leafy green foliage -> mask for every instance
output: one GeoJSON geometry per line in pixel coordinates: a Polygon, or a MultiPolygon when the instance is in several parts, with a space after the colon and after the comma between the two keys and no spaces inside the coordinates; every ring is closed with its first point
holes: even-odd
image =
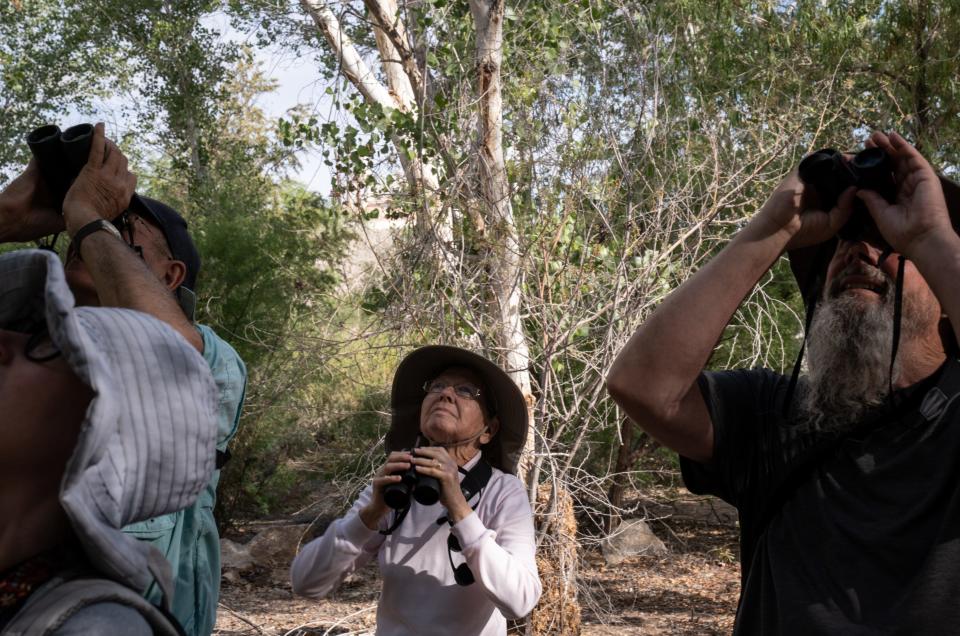
{"type": "Polygon", "coordinates": [[[0,3],[0,110],[3,114],[0,124],[0,181],[25,162],[28,154],[24,139],[27,133],[35,127],[51,123],[60,123],[65,109],[86,110],[94,97],[103,93],[107,89],[109,71],[117,53],[108,47],[96,51],[88,45],[91,33],[89,22],[81,9],[72,3],[42,0],[23,0],[0,3]]]}
{"type": "MultiPolygon", "coordinates": [[[[249,370],[247,401],[239,435],[233,446],[234,458],[221,483],[220,521],[227,524],[234,515],[269,512],[304,476],[289,466],[289,461],[311,450],[314,438],[301,424],[315,415],[307,409],[333,380],[325,367],[326,351],[314,341],[323,337],[335,308],[329,296],[340,282],[339,266],[351,235],[343,210],[294,182],[274,176],[292,157],[271,134],[273,128],[259,109],[249,107],[255,97],[271,87],[249,55],[233,65],[229,80],[220,89],[229,97],[218,104],[217,117],[197,141],[205,150],[203,170],[198,173],[188,161],[154,165],[154,171],[143,181],[157,196],[184,211],[205,264],[198,280],[199,321],[209,324],[241,354],[249,370]]],[[[176,141],[169,152],[183,151],[176,141]]]]}
{"type": "MultiPolygon", "coordinates": [[[[142,189],[172,203],[187,215],[206,261],[201,279],[201,316],[239,349],[251,368],[251,388],[235,462],[224,475],[222,516],[274,510],[319,471],[329,478],[366,451],[383,431],[390,373],[400,353],[413,344],[433,340],[490,345],[490,278],[480,258],[493,234],[478,222],[475,33],[468,3],[443,0],[399,3],[417,61],[430,82],[412,112],[365,103],[340,76],[340,63],[298,4],[280,0],[190,0],[186,2],[87,0],[71,3],[22,0],[0,6],[1,168],[21,164],[24,131],[69,109],[80,112],[109,84],[136,97],[123,103],[136,125],[123,146],[142,168],[142,189]],[[379,216],[412,217],[430,206],[453,219],[446,270],[423,257],[412,230],[397,231],[398,258],[383,254],[384,274],[359,290],[346,289],[338,274],[354,226],[379,216]],[[247,51],[210,26],[220,10],[258,46],[274,46],[316,60],[336,112],[328,119],[307,108],[294,109],[278,122],[267,121],[254,106],[256,96],[273,89],[247,51]],[[334,200],[326,201],[283,178],[300,152],[317,148],[335,176],[334,200]],[[427,162],[437,171],[440,191],[421,197],[398,169],[411,158],[427,162]],[[387,203],[353,205],[363,197],[387,203]]],[[[618,345],[666,295],[720,248],[752,216],[781,177],[806,153],[819,147],[854,148],[873,127],[903,129],[941,169],[954,170],[960,158],[955,50],[960,34],[957,3],[861,1],[638,2],[518,0],[505,8],[503,85],[504,148],[523,269],[521,311],[531,350],[538,427],[552,452],[601,480],[617,457],[619,413],[602,395],[602,377],[618,345]]],[[[800,302],[785,261],[780,261],[743,306],[718,345],[711,366],[761,365],[788,368],[800,345],[800,302]]],[[[331,5],[378,78],[385,80],[362,2],[354,0],[331,5]]]]}

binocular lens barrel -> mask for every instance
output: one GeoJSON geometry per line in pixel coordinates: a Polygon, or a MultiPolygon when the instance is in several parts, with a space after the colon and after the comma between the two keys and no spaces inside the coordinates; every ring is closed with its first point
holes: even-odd
{"type": "Polygon", "coordinates": [[[69,187],[69,183],[65,182],[60,166],[63,154],[60,128],[55,125],[47,125],[35,129],[27,135],[26,140],[29,148],[37,163],[45,182],[58,199],[62,199],[69,187]]]}
{"type": "Polygon", "coordinates": [[[410,490],[409,486],[402,483],[390,484],[384,490],[384,501],[392,510],[401,510],[410,506],[410,490]]]}
{"type": "Polygon", "coordinates": [[[92,137],[94,129],[93,125],[89,124],[79,124],[69,128],[61,134],[61,139],[64,144],[68,144],[81,142],[84,137],[92,137]]]}
{"type": "Polygon", "coordinates": [[[87,162],[91,146],[94,128],[91,124],[81,124],[72,127],[63,132],[55,125],[46,125],[35,129],[27,135],[26,142],[37,163],[48,188],[57,200],[58,204],[62,206],[62,200],[73,181],[87,162]]]}
{"type": "Polygon", "coordinates": [[[416,501],[422,505],[429,506],[436,504],[439,500],[440,496],[440,485],[436,478],[420,474],[417,485],[414,487],[413,496],[416,501]]]}
{"type": "Polygon", "coordinates": [[[887,166],[887,155],[881,148],[868,148],[861,151],[854,156],[851,162],[856,170],[870,170],[887,166]]]}
{"type": "Polygon", "coordinates": [[[401,474],[401,481],[387,485],[384,489],[384,502],[392,509],[401,510],[410,506],[411,497],[417,502],[425,506],[431,506],[438,502],[440,497],[440,482],[435,478],[417,473],[412,467],[401,474]]]}
{"type": "Polygon", "coordinates": [[[803,182],[813,184],[830,175],[835,168],[837,158],[839,153],[831,148],[813,153],[802,160],[798,167],[799,176],[803,182]]]}
{"type": "Polygon", "coordinates": [[[889,201],[894,201],[896,196],[896,184],[894,180],[892,163],[885,151],[879,148],[870,148],[862,151],[855,156],[851,162],[854,170],[858,177],[858,187],[875,191],[889,201]]]}
{"type": "Polygon", "coordinates": [[[94,128],[89,124],[80,124],[67,129],[61,136],[64,160],[72,181],[87,162],[89,156],[94,128]]]}
{"type": "Polygon", "coordinates": [[[799,176],[804,183],[813,186],[816,193],[820,207],[825,210],[829,210],[834,207],[841,193],[848,187],[853,184],[853,177],[845,164],[841,153],[834,149],[828,148],[813,153],[802,160],[798,168],[799,176]]]}
{"type": "Polygon", "coordinates": [[[59,127],[55,125],[47,125],[35,129],[27,135],[27,143],[32,148],[51,142],[51,140],[58,140],[61,134],[59,127]]]}

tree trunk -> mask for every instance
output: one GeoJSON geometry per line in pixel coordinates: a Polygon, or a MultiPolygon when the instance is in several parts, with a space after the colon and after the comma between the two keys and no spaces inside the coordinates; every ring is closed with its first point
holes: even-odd
{"type": "Polygon", "coordinates": [[[610,509],[607,519],[605,531],[609,534],[617,526],[620,519],[619,511],[621,510],[627,481],[624,473],[632,466],[631,458],[632,452],[634,426],[632,420],[624,416],[621,421],[620,444],[618,450],[613,479],[608,496],[610,509]]]}
{"type": "MultiPolygon", "coordinates": [[[[407,41],[405,28],[399,18],[396,0],[364,0],[374,24],[374,33],[384,73],[390,92],[405,112],[416,113],[420,110],[419,105],[422,101],[423,80],[407,41]]],[[[436,215],[445,213],[438,200],[439,182],[436,172],[431,164],[416,157],[407,159],[401,151],[401,159],[409,162],[408,171],[413,174],[414,193],[420,206],[420,212],[417,217],[419,235],[436,238],[443,244],[448,244],[452,239],[452,224],[449,217],[437,222],[436,215]]]]}
{"type": "Polygon", "coordinates": [[[610,533],[615,529],[621,520],[620,515],[628,482],[627,473],[631,471],[635,463],[643,456],[659,448],[659,444],[645,432],[641,431],[639,439],[635,445],[633,440],[636,426],[630,418],[624,417],[621,421],[621,442],[619,446],[612,482],[608,495],[609,511],[607,518],[605,532],[610,533]]]}
{"type": "MultiPolygon", "coordinates": [[[[531,474],[532,458],[536,443],[529,348],[523,326],[521,310],[521,288],[522,276],[520,243],[513,212],[502,144],[502,104],[501,79],[504,0],[470,0],[470,9],[475,22],[477,38],[477,89],[479,148],[479,185],[481,204],[487,218],[488,244],[487,265],[490,279],[493,326],[505,368],[520,388],[526,400],[530,425],[518,474],[522,480],[531,474]]],[[[539,535],[546,539],[539,547],[549,553],[548,561],[540,560],[545,594],[527,625],[527,636],[544,634],[571,636],[580,633],[580,612],[577,600],[576,577],[577,550],[575,522],[570,494],[556,485],[545,485],[546,501],[534,501],[538,514],[539,535]]]]}
{"type": "Polygon", "coordinates": [[[915,20],[914,45],[917,67],[917,72],[913,88],[916,148],[922,152],[927,141],[931,141],[935,133],[931,130],[930,119],[930,90],[927,73],[928,69],[932,39],[929,32],[930,8],[926,1],[917,2],[915,20]]]}
{"type": "Polygon", "coordinates": [[[505,368],[520,388],[527,402],[530,426],[519,474],[522,480],[530,470],[530,456],[535,447],[535,440],[532,386],[529,367],[529,348],[523,328],[521,313],[521,258],[519,240],[513,213],[502,145],[502,106],[501,83],[503,2],[499,0],[471,0],[470,5],[477,32],[478,129],[479,135],[479,184],[481,203],[486,212],[488,230],[490,234],[488,261],[492,295],[492,319],[505,368]]]}

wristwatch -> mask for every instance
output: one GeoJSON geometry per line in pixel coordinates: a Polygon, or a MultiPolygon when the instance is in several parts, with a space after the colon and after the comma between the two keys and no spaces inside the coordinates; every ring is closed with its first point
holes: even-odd
{"type": "Polygon", "coordinates": [[[84,239],[91,234],[100,231],[105,231],[122,241],[122,237],[118,229],[111,223],[103,219],[98,219],[85,225],[76,233],[72,239],[72,243],[77,254],[80,254],[81,243],[84,239]]]}

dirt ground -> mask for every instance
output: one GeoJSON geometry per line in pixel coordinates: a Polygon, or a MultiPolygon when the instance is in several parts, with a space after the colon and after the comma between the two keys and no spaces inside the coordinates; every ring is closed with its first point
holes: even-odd
{"type": "MultiPolygon", "coordinates": [[[[584,636],[727,634],[731,633],[739,586],[739,565],[737,559],[737,529],[729,523],[717,524],[667,518],[649,522],[651,527],[671,550],[666,557],[634,557],[617,566],[607,566],[598,549],[585,548],[580,575],[584,636]]],[[[373,635],[379,585],[375,566],[371,565],[345,581],[333,598],[317,602],[292,597],[285,569],[268,570],[260,569],[224,582],[216,634],[230,636],[261,634],[273,636],[373,635]]]]}

